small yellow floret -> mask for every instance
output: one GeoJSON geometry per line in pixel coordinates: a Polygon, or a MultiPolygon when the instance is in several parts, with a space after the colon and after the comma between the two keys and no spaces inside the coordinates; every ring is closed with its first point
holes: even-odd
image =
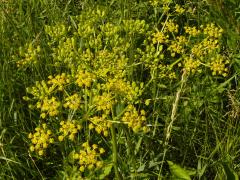
{"type": "Polygon", "coordinates": [[[88,142],[86,142],[82,144],[82,149],[78,152],[80,153],[75,153],[73,156],[74,158],[78,163],[80,167],[79,168],[80,171],[83,172],[86,170],[86,166],[88,170],[90,170],[94,168],[101,168],[103,164],[104,163],[100,160],[98,160],[98,157],[105,152],[103,148],[97,148],[99,147],[95,144],[91,146],[90,146],[88,142]]]}
{"type": "Polygon", "coordinates": [[[66,121],[62,121],[60,122],[60,126],[59,131],[61,135],[58,136],[58,139],[60,142],[63,141],[66,136],[68,136],[68,139],[72,141],[73,141],[78,131],[79,132],[82,128],[82,126],[78,124],[75,120],[68,120],[66,121]]]}
{"type": "Polygon", "coordinates": [[[44,150],[48,147],[48,145],[54,142],[54,140],[55,139],[51,138],[51,134],[52,136],[51,130],[48,129],[46,124],[45,123],[40,126],[36,128],[35,129],[35,133],[29,133],[29,139],[31,139],[31,143],[30,150],[31,152],[35,151],[40,156],[42,156],[44,154],[44,150]]]}

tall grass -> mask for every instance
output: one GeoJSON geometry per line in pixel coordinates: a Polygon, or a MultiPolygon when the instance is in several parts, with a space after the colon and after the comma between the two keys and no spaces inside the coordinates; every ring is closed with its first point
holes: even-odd
{"type": "MultiPolygon", "coordinates": [[[[38,167],[38,162],[29,154],[26,142],[26,134],[33,126],[32,118],[36,115],[28,110],[26,104],[22,99],[26,87],[33,83],[34,79],[43,76],[39,73],[43,70],[35,68],[28,69],[24,72],[20,72],[17,70],[16,63],[11,56],[18,50],[18,48],[27,42],[32,41],[38,41],[38,38],[44,38],[42,35],[44,24],[49,23],[49,24],[64,19],[66,20],[72,11],[77,11],[77,7],[73,6],[66,1],[56,2],[58,1],[26,1],[22,0],[14,1],[9,1],[1,1],[0,4],[1,37],[0,41],[0,54],[1,61],[0,65],[1,69],[1,83],[0,94],[1,98],[0,105],[1,111],[0,115],[1,147],[0,157],[1,165],[1,171],[0,176],[4,179],[16,179],[20,178],[29,179],[43,177],[45,173],[49,176],[54,175],[55,169],[51,164],[38,167]]],[[[47,51],[45,56],[48,57],[47,51]]]]}

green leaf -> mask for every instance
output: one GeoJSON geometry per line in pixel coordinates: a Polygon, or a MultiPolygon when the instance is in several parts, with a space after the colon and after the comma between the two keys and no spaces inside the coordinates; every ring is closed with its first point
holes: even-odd
{"type": "Polygon", "coordinates": [[[116,106],[116,113],[117,115],[121,114],[124,110],[125,106],[123,103],[118,103],[116,106]]]}
{"type": "Polygon", "coordinates": [[[230,85],[230,82],[238,75],[236,74],[224,82],[219,85],[216,89],[216,91],[217,89],[219,93],[220,91],[220,93],[224,91],[225,89],[225,85],[226,87],[229,83],[230,85]]]}
{"type": "Polygon", "coordinates": [[[67,159],[68,163],[73,164],[74,164],[74,157],[75,151],[74,150],[69,154],[67,159]]]}
{"type": "Polygon", "coordinates": [[[135,156],[137,154],[140,149],[142,141],[142,139],[144,138],[140,137],[135,147],[135,152],[134,150],[135,156]]]}
{"type": "Polygon", "coordinates": [[[173,175],[174,178],[185,180],[191,180],[190,176],[187,170],[186,170],[178,165],[173,163],[174,162],[168,161],[167,161],[172,175],[173,175]]]}
{"type": "Polygon", "coordinates": [[[105,179],[105,177],[109,175],[111,172],[113,165],[114,164],[110,164],[106,165],[103,169],[103,173],[99,176],[99,179],[105,179]]]}
{"type": "Polygon", "coordinates": [[[167,87],[166,85],[162,84],[157,84],[158,87],[164,89],[168,88],[167,87]]]}
{"type": "Polygon", "coordinates": [[[234,0],[228,0],[235,5],[238,3],[234,0]]]}
{"type": "Polygon", "coordinates": [[[227,180],[239,180],[239,178],[237,174],[233,169],[228,166],[230,165],[224,162],[223,164],[222,162],[222,164],[224,168],[225,174],[226,172],[227,180]]]}
{"type": "Polygon", "coordinates": [[[145,167],[145,163],[141,165],[137,170],[137,172],[141,172],[144,171],[145,167]]]}

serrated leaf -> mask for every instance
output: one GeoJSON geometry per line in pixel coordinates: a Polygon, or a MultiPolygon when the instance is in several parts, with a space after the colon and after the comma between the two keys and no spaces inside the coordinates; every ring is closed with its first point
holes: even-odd
{"type": "Polygon", "coordinates": [[[189,176],[188,171],[176,164],[175,164],[171,161],[167,161],[172,175],[173,175],[174,178],[185,180],[191,180],[190,175],[189,176]]]}

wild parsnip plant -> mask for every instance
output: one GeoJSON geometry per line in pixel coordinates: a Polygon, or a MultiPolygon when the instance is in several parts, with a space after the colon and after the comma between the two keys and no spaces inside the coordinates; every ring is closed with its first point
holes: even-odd
{"type": "Polygon", "coordinates": [[[203,8],[211,8],[211,3],[207,5],[197,1],[150,0],[130,1],[69,1],[43,1],[20,2],[2,2],[5,9],[1,15],[3,47],[1,67],[3,71],[1,91],[2,105],[0,128],[2,132],[0,138],[0,161],[3,161],[3,167],[0,171],[3,177],[15,179],[20,175],[24,178],[87,179],[220,179],[238,176],[239,168],[238,134],[240,129],[238,122],[240,109],[239,82],[239,53],[225,45],[228,30],[210,18],[203,18],[206,13],[203,8]],[[21,21],[26,22],[23,16],[30,18],[25,28],[29,31],[11,30],[8,35],[9,23],[5,17],[10,16],[15,20],[16,7],[20,8],[21,21]],[[17,40],[10,45],[6,43],[12,32],[17,40]],[[16,147],[21,146],[21,153],[13,153],[16,147]],[[27,33],[32,36],[25,39],[19,35],[27,33]],[[15,142],[15,138],[20,140],[24,146],[15,142]],[[8,73],[12,81],[6,79],[8,73]],[[38,15],[33,19],[34,11],[38,15]],[[12,124],[6,119],[13,119],[12,124]],[[34,20],[34,27],[30,22],[34,20]],[[7,93],[14,92],[14,96],[7,93]],[[10,101],[10,105],[3,104],[10,101]]]}

